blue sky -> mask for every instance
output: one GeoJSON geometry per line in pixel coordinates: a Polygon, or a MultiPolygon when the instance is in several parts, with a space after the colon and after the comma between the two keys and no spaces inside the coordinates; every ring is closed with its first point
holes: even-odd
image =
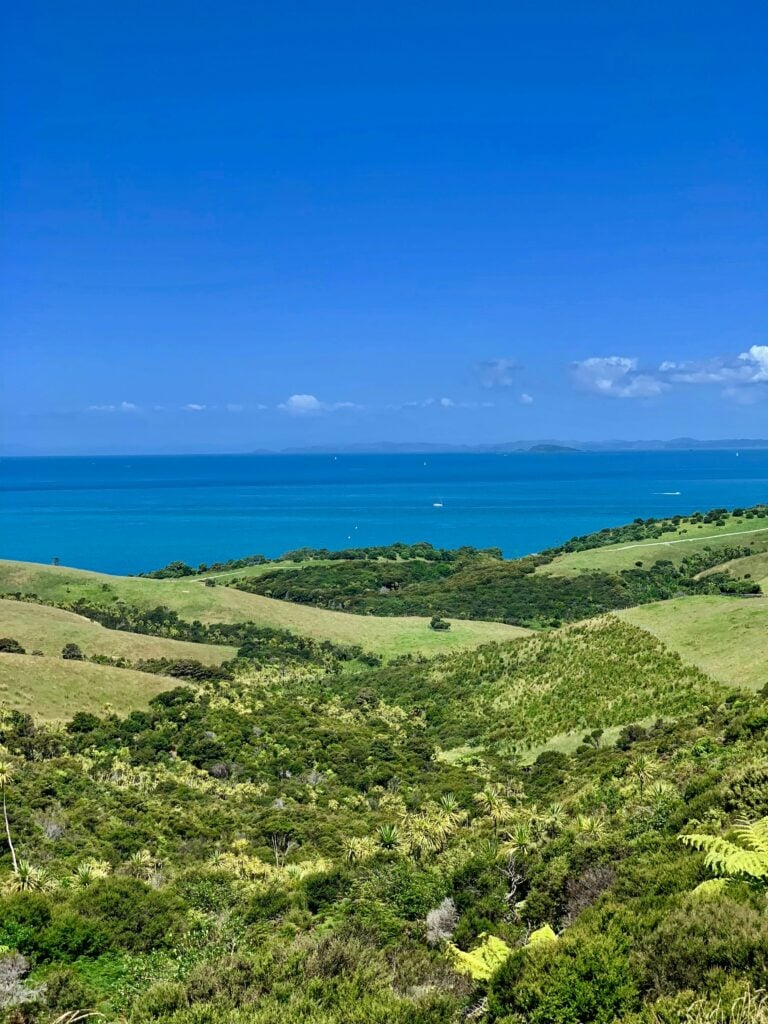
{"type": "Polygon", "coordinates": [[[407,440],[481,442],[529,438],[768,436],[768,336],[766,332],[766,9],[759,3],[386,3],[82,3],[28,1],[7,16],[3,60],[5,158],[0,203],[3,220],[3,450],[10,453],[237,451],[339,441],[407,440]]]}

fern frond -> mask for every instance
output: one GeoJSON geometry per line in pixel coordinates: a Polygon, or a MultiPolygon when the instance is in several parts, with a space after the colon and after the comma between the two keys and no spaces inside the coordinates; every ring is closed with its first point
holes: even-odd
{"type": "Polygon", "coordinates": [[[746,850],[729,841],[717,836],[693,834],[681,838],[686,843],[705,853],[707,866],[727,875],[741,874],[756,878],[768,878],[768,859],[753,850],[746,850]]]}
{"type": "Polygon", "coordinates": [[[768,858],[768,818],[763,817],[754,822],[742,821],[737,824],[736,830],[742,842],[761,855],[768,858]]]}

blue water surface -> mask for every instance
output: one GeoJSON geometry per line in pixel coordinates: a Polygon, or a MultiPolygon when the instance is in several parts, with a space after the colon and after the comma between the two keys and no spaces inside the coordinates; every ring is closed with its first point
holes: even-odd
{"type": "Polygon", "coordinates": [[[580,534],[640,517],[671,515],[722,506],[748,505],[768,500],[768,451],[711,451],[520,454],[205,456],[38,458],[0,459],[0,557],[48,562],[56,556],[64,564],[117,573],[136,573],[180,558],[194,565],[256,553],[272,556],[300,546],[337,548],[427,540],[438,546],[500,546],[508,557],[537,551],[580,534]]]}

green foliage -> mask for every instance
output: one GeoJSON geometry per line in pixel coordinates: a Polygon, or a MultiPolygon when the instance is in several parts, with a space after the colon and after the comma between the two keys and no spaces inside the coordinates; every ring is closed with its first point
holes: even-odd
{"type": "Polygon", "coordinates": [[[0,640],[0,653],[25,654],[25,650],[17,639],[8,637],[2,637],[0,640]]]}
{"type": "Polygon", "coordinates": [[[476,981],[487,981],[504,964],[511,952],[510,947],[499,937],[491,935],[480,935],[482,943],[467,953],[449,943],[448,950],[452,960],[458,970],[469,975],[476,981]]]}
{"type": "Polygon", "coordinates": [[[520,1013],[529,1024],[576,1024],[583,1021],[607,1024],[638,1006],[640,985],[631,965],[628,944],[616,935],[574,935],[558,942],[546,941],[517,952],[502,966],[490,987],[489,1000],[492,1011],[497,1015],[520,1013]]]}
{"type": "Polygon", "coordinates": [[[707,866],[723,874],[731,876],[745,876],[753,879],[762,880],[768,877],[768,816],[752,823],[742,822],[734,828],[740,845],[719,836],[697,833],[689,833],[680,837],[685,844],[705,853],[705,862],[707,866]]]}
{"type": "MultiPolygon", "coordinates": [[[[251,625],[189,622],[162,606],[141,610],[93,590],[80,609],[115,629],[237,647],[240,653],[221,672],[193,657],[148,660],[143,668],[175,675],[179,684],[125,715],[90,704],[59,729],[42,726],[26,713],[0,710],[0,760],[14,767],[4,784],[9,825],[19,859],[15,868],[4,831],[0,832],[0,946],[14,956],[14,986],[47,987],[22,1023],[44,1024],[80,1007],[98,1007],[107,1019],[149,1024],[444,1024],[482,1019],[496,1024],[723,1024],[732,1006],[740,1024],[763,1019],[759,991],[768,976],[768,930],[764,910],[768,825],[765,787],[768,746],[765,695],[728,690],[684,662],[648,633],[610,616],[470,652],[380,665],[354,651],[251,625]]],[[[396,605],[438,594],[446,607],[523,614],[545,621],[686,584],[699,561],[597,578],[574,587],[534,582],[540,558],[506,564],[493,552],[442,552],[417,546],[344,553],[298,552],[304,569],[248,562],[252,580],[302,580],[327,598],[396,605]]],[[[667,532],[647,521],[612,539],[667,532]]]]}

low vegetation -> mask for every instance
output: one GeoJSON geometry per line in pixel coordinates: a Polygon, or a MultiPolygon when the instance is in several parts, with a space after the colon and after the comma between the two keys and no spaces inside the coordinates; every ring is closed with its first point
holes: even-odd
{"type": "MultiPolygon", "coordinates": [[[[694,546],[679,559],[557,577],[539,570],[564,552],[506,564],[495,552],[416,553],[293,553],[281,570],[254,561],[221,572],[253,570],[251,581],[303,579],[307,598],[339,601],[344,580],[355,582],[344,600],[442,600],[415,619],[342,613],[254,595],[187,574],[159,579],[124,579],[10,562],[0,567],[0,787],[0,1020],[5,1024],[72,1024],[84,1019],[133,1024],[590,1024],[757,1024],[768,1019],[768,865],[768,699],[764,597],[731,596],[729,584],[745,577],[717,571],[721,554],[694,546]],[[537,633],[460,618],[494,603],[544,628],[537,633]],[[492,627],[479,647],[450,646],[465,626],[492,627]],[[393,639],[406,621],[429,639],[414,652],[393,639]],[[369,623],[390,631],[384,649],[370,643],[369,623]],[[328,635],[328,615],[351,624],[328,635]],[[381,573],[391,571],[388,593],[376,588],[381,573]],[[276,618],[255,617],[265,601],[276,618]]],[[[645,521],[603,538],[610,544],[654,542],[666,526],[645,521]]],[[[733,517],[717,512],[693,520],[694,528],[727,530],[733,517]]],[[[581,537],[569,554],[600,551],[581,537]]],[[[728,541],[731,558],[752,558],[728,541]]]]}

